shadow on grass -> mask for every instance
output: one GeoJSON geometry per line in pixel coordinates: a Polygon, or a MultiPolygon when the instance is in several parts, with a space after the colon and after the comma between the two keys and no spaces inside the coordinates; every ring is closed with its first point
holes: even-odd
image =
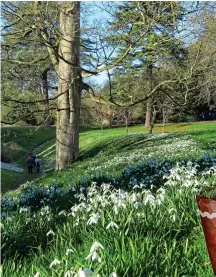
{"type": "Polygon", "coordinates": [[[110,141],[103,143],[101,143],[97,146],[92,149],[87,151],[80,156],[78,160],[81,161],[87,158],[92,158],[96,156],[100,153],[103,152],[103,153],[109,155],[107,154],[118,153],[119,151],[124,152],[125,152],[129,150],[136,150],[140,147],[142,146],[142,148],[149,145],[147,144],[150,142],[154,142],[156,146],[161,144],[162,142],[166,145],[166,141],[171,139],[173,138],[180,137],[186,133],[165,133],[165,136],[159,137],[161,136],[155,137],[155,133],[153,134],[144,134],[140,133],[135,136],[133,135],[123,136],[119,138],[115,138],[110,141]]]}
{"type": "Polygon", "coordinates": [[[201,146],[203,150],[215,150],[216,148],[216,129],[214,130],[204,130],[200,131],[192,130],[190,132],[195,140],[197,140],[201,146]]]}

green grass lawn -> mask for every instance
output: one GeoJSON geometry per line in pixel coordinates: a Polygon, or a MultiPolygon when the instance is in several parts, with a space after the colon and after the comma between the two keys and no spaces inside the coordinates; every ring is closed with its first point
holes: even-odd
{"type": "Polygon", "coordinates": [[[208,149],[215,150],[216,148],[216,122],[211,123],[211,122],[206,123],[202,122],[204,123],[198,123],[190,125],[189,130],[189,131],[198,142],[199,143],[201,144],[204,149],[208,149]]]}

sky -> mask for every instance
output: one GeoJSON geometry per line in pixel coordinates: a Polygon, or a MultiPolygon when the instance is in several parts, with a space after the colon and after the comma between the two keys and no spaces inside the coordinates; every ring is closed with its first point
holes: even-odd
{"type": "MultiPolygon", "coordinates": [[[[94,21],[100,19],[108,19],[109,17],[108,12],[107,14],[104,10],[100,9],[100,5],[102,8],[102,2],[100,1],[95,2],[89,1],[91,2],[86,2],[85,4],[90,6],[91,11],[92,11],[91,15],[88,15],[88,17],[87,21],[89,26],[92,26],[94,21]]],[[[107,73],[108,72],[104,71],[98,74],[98,75],[86,78],[89,81],[95,82],[96,84],[101,85],[107,81],[108,80],[107,73]]],[[[81,25],[82,27],[82,22],[81,25]]]]}

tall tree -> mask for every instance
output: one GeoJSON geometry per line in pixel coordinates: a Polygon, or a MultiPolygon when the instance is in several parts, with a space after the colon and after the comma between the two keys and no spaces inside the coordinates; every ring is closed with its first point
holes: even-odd
{"type": "Polygon", "coordinates": [[[56,143],[56,169],[61,169],[75,160],[79,154],[79,118],[80,112],[81,90],[80,52],[80,2],[69,3],[61,3],[60,20],[61,39],[59,43],[59,54],[62,58],[59,60],[58,67],[59,89],[59,95],[62,95],[58,99],[57,122],[56,143]]]}
{"type": "MultiPolygon", "coordinates": [[[[120,4],[115,15],[115,19],[114,26],[120,26],[122,29],[122,33],[116,37],[121,36],[121,48],[120,52],[125,48],[130,40],[134,42],[134,37],[140,36],[143,32],[145,35],[138,40],[133,46],[130,51],[126,69],[135,67],[143,70],[145,74],[143,76],[147,85],[149,92],[153,90],[154,68],[158,67],[162,58],[169,57],[174,48],[178,46],[177,41],[174,35],[178,25],[178,21],[183,18],[184,12],[183,8],[180,3],[172,2],[146,2],[124,2],[120,4]]],[[[149,128],[151,124],[152,106],[152,100],[150,96],[146,103],[146,116],[145,125],[149,128]]]]}
{"type": "MultiPolygon", "coordinates": [[[[48,57],[58,76],[58,91],[57,111],[56,151],[56,169],[61,169],[75,160],[79,154],[78,142],[79,132],[79,118],[80,100],[82,79],[81,75],[80,60],[80,2],[43,2],[37,1],[35,2],[15,2],[3,2],[2,8],[5,21],[4,29],[7,36],[12,38],[7,46],[8,52],[7,59],[11,62],[23,65],[31,65],[44,61],[48,57]],[[34,54],[36,58],[29,60],[30,57],[22,50],[26,47],[20,45],[26,41],[32,41],[38,48],[34,54]],[[14,56],[13,48],[19,46],[21,49],[19,55],[14,56]],[[47,52],[46,54],[38,52],[42,46],[47,52]]],[[[47,91],[46,70],[42,73],[44,90],[47,91]]],[[[37,100],[45,103],[49,100],[47,98],[43,100],[37,100]]],[[[24,105],[28,103],[22,102],[24,105]]]]}

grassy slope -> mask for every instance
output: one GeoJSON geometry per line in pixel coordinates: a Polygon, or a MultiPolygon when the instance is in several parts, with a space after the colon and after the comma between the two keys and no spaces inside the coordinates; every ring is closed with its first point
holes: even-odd
{"type": "MultiPolygon", "coordinates": [[[[100,130],[88,131],[81,134],[80,138],[81,153],[85,156],[89,156],[89,159],[78,162],[72,166],[67,168],[60,173],[50,173],[43,181],[43,183],[48,183],[53,181],[53,179],[57,179],[63,182],[68,183],[75,176],[79,178],[88,172],[90,167],[95,167],[107,165],[107,170],[109,170],[108,162],[118,156],[123,155],[124,158],[133,154],[136,150],[140,151],[145,149],[146,153],[154,152],[153,158],[157,158],[157,146],[164,145],[171,146],[170,142],[174,139],[182,138],[182,134],[170,134],[164,137],[161,137],[160,141],[154,140],[153,134],[149,140],[147,135],[132,137],[127,137],[122,142],[121,138],[126,136],[124,128],[117,128],[119,129],[105,130],[102,134],[100,130]],[[110,144],[109,141],[112,139],[116,139],[114,143],[110,144]]],[[[210,277],[212,273],[208,260],[203,237],[200,227],[196,228],[188,235],[189,243],[187,247],[188,240],[178,240],[176,248],[177,250],[167,254],[168,258],[163,263],[164,255],[161,254],[161,265],[169,262],[172,269],[172,276],[183,276],[190,277],[186,273],[190,271],[189,265],[195,269],[196,265],[197,253],[199,253],[199,261],[205,261],[205,264],[202,265],[203,271],[199,271],[199,277],[210,277]],[[180,275],[177,271],[181,266],[173,263],[179,260],[186,263],[185,271],[182,270],[180,275]],[[194,252],[191,256],[194,260],[187,261],[182,258],[181,253],[184,257],[188,247],[188,252],[194,252]],[[181,248],[185,249],[178,253],[181,248]],[[194,246],[190,245],[192,242],[194,246]]],[[[193,140],[195,140],[201,151],[193,151],[192,156],[202,153],[207,150],[215,149],[215,145],[216,123],[199,123],[201,124],[181,125],[168,125],[169,131],[177,131],[181,130],[185,133],[191,133],[193,140]]],[[[49,251],[49,249],[39,257],[33,256],[32,264],[34,264],[34,269],[40,265],[47,268],[54,255],[58,257],[64,255],[63,251],[68,247],[68,233],[61,228],[58,231],[61,238],[49,251]]],[[[44,157],[49,157],[52,165],[54,154],[54,140],[46,143],[39,149],[44,157]]],[[[159,244],[154,250],[158,259],[155,263],[157,267],[160,263],[160,255],[157,253],[163,252],[163,247],[169,247],[174,250],[174,246],[165,244],[161,249],[159,244]]],[[[140,255],[135,258],[138,264],[140,257],[146,255],[146,259],[150,261],[151,254],[151,248],[148,256],[145,251],[140,248],[141,252],[137,251],[140,255]]],[[[131,133],[138,132],[143,132],[143,126],[129,128],[131,133]]],[[[126,165],[121,163],[114,171],[119,171],[126,165]]],[[[91,236],[96,235],[103,240],[103,234],[101,235],[95,231],[91,236]]],[[[78,253],[71,262],[72,266],[74,261],[78,262],[78,253]]],[[[164,242],[176,243],[176,239],[172,240],[167,240],[164,242]]],[[[156,131],[161,131],[161,127],[157,127],[156,131]]],[[[48,276],[49,272],[44,272],[44,276],[48,276]]],[[[191,274],[190,276],[198,277],[198,275],[191,274]]],[[[34,276],[35,271],[32,270],[32,276],[34,276]]],[[[86,241],[90,244],[86,236],[86,241]]],[[[178,151],[174,152],[176,156],[178,151]]],[[[128,162],[132,165],[130,159],[128,162]]],[[[124,261],[123,257],[120,263],[124,261]]],[[[135,158],[132,162],[136,162],[135,158]]],[[[130,245],[126,249],[130,249],[130,245]]],[[[155,275],[160,277],[163,275],[155,275]]],[[[154,245],[157,245],[156,240],[154,245]]],[[[155,276],[153,275],[145,275],[148,276],[155,276]]]]}
{"type": "Polygon", "coordinates": [[[216,148],[216,122],[210,122],[206,123],[201,123],[193,124],[189,126],[189,131],[198,142],[202,147],[204,149],[208,149],[215,150],[216,148]]]}
{"type": "Polygon", "coordinates": [[[26,161],[28,153],[32,151],[39,146],[42,146],[45,142],[49,144],[51,140],[55,137],[55,127],[50,130],[45,130],[41,128],[29,127],[1,127],[1,137],[2,151],[5,151],[8,157],[15,163],[24,168],[24,173],[18,173],[6,170],[1,170],[1,190],[3,193],[8,190],[12,190],[17,188],[21,184],[28,180],[30,181],[38,177],[38,174],[34,173],[32,176],[27,173],[26,161]]]}
{"type": "MultiPolygon", "coordinates": [[[[55,127],[50,130],[37,129],[33,127],[27,128],[10,127],[8,128],[1,128],[2,134],[2,141],[3,147],[7,146],[11,148],[10,156],[13,162],[15,162],[25,169],[25,173],[18,173],[2,170],[1,176],[2,178],[2,192],[15,189],[21,184],[39,177],[38,174],[29,175],[27,172],[26,163],[26,157],[27,153],[33,150],[42,158],[42,169],[54,168],[55,164],[55,127]]],[[[83,158],[89,157],[94,158],[103,149],[104,154],[106,153],[103,158],[98,160],[99,163],[103,163],[110,159],[115,157],[115,152],[122,153],[126,151],[125,146],[130,153],[137,149],[142,149],[146,148],[146,142],[142,138],[140,143],[136,142],[137,138],[134,139],[134,141],[130,139],[124,143],[121,149],[117,149],[114,147],[109,145],[109,141],[127,136],[126,129],[122,128],[106,129],[102,131],[99,129],[88,128],[90,129],[81,129],[80,140],[80,152],[83,158]]],[[[205,150],[210,149],[216,149],[216,144],[214,137],[216,134],[216,123],[206,122],[191,124],[184,123],[176,124],[167,124],[164,130],[162,125],[159,124],[154,127],[154,132],[172,132],[191,133],[193,137],[199,144],[201,148],[205,150]]],[[[129,127],[129,135],[135,133],[147,133],[143,125],[129,127]]],[[[83,168],[88,167],[89,160],[81,163],[83,168]]],[[[80,163],[73,165],[74,171],[75,172],[80,163]]],[[[82,172],[76,175],[82,176],[82,172]]],[[[164,143],[166,143],[166,139],[164,139],[164,143]]]]}

